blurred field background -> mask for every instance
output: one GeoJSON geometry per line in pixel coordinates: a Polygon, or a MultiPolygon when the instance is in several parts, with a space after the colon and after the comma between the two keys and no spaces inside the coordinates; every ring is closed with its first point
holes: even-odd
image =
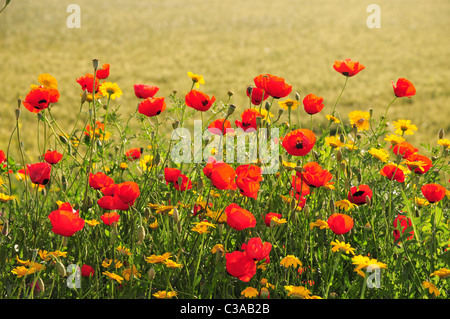
{"type": "MultiPolygon", "coordinates": [[[[438,129],[444,128],[450,137],[450,47],[449,36],[450,1],[392,0],[301,1],[297,0],[274,1],[268,0],[174,0],[154,1],[20,0],[13,0],[0,16],[0,149],[6,149],[10,133],[14,127],[14,112],[18,98],[24,98],[40,73],[49,73],[57,78],[61,95],[60,102],[51,110],[58,122],[69,130],[79,107],[81,89],[75,79],[93,70],[91,60],[96,58],[111,65],[109,81],[116,82],[125,94],[113,103],[120,104],[124,118],[135,111],[138,100],[134,95],[133,83],[153,84],[161,88],[157,96],[167,96],[175,89],[182,95],[190,89],[191,81],[187,76],[188,71],[203,75],[207,83],[199,89],[225,102],[229,90],[235,92],[231,102],[238,107],[233,117],[233,122],[248,105],[245,89],[257,74],[268,73],[283,77],[294,87],[290,99],[298,91],[302,97],[310,93],[325,97],[325,109],[314,117],[315,121],[325,121],[325,115],[330,113],[345,79],[332,68],[334,61],[350,58],[365,65],[366,69],[350,80],[338,107],[344,120],[349,111],[375,109],[374,117],[382,115],[393,97],[391,81],[403,76],[412,81],[418,93],[411,99],[406,98],[398,99],[391,108],[388,115],[391,120],[402,118],[410,119],[420,129],[408,140],[414,143],[424,142],[436,146],[438,129]],[[81,28],[70,29],[65,25],[70,13],[65,11],[71,2],[81,6],[81,28]],[[368,29],[366,21],[370,13],[365,11],[370,3],[377,3],[381,9],[381,28],[368,29]]],[[[36,116],[22,107],[21,122],[25,151],[32,156],[36,139],[36,116]]]]}

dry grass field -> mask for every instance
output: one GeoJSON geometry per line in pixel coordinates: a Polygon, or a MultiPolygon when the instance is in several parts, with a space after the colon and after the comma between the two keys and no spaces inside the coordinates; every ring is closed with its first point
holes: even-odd
{"type": "MultiPolygon", "coordinates": [[[[110,81],[116,82],[125,94],[113,103],[120,104],[124,117],[133,112],[138,102],[133,91],[133,83],[153,84],[160,87],[159,95],[168,96],[174,89],[181,93],[189,90],[191,82],[187,75],[188,70],[203,75],[207,83],[200,89],[224,102],[230,89],[235,93],[232,101],[238,108],[235,117],[249,105],[244,90],[259,73],[271,73],[285,78],[302,97],[311,92],[324,97],[326,108],[317,117],[323,117],[330,112],[344,82],[344,78],[332,69],[333,61],[351,58],[365,65],[366,69],[348,82],[347,90],[340,101],[339,109],[343,117],[351,110],[373,108],[375,117],[381,115],[393,97],[391,81],[404,76],[414,83],[418,94],[411,99],[399,98],[389,112],[390,119],[407,118],[420,128],[410,141],[436,144],[438,129],[443,128],[450,134],[450,66],[448,59],[450,53],[449,32],[450,1],[446,0],[427,2],[416,0],[376,0],[381,9],[381,28],[369,29],[365,21],[370,14],[366,10],[373,0],[326,1],[212,0],[93,1],[76,0],[81,9],[81,28],[67,28],[66,21],[70,14],[66,10],[73,0],[49,1],[13,0],[0,16],[0,150],[7,147],[9,135],[14,127],[14,111],[18,98],[24,98],[40,73],[50,73],[58,80],[61,99],[52,111],[59,123],[70,126],[72,115],[79,108],[80,88],[74,79],[92,71],[91,59],[96,58],[111,65],[110,81]]],[[[27,130],[24,134],[25,150],[31,149],[35,134],[36,116],[23,109],[20,121],[27,130]]]]}

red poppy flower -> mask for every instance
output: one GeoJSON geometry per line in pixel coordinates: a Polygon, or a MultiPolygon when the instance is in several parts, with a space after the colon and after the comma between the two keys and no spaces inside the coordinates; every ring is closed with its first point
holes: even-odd
{"type": "Polygon", "coordinates": [[[399,78],[396,83],[395,85],[393,81],[392,82],[393,87],[394,91],[394,94],[398,97],[410,97],[415,95],[416,94],[416,90],[413,84],[408,80],[404,78],[399,78]]]}
{"type": "Polygon", "coordinates": [[[133,205],[135,201],[140,195],[139,187],[136,183],[131,181],[127,181],[119,184],[112,184],[108,186],[101,189],[102,193],[106,196],[101,197],[97,202],[100,207],[107,210],[127,210],[133,205]]]}
{"type": "Polygon", "coordinates": [[[186,105],[199,111],[205,111],[209,110],[209,109],[215,101],[216,100],[214,96],[210,97],[204,93],[200,91],[196,90],[191,90],[190,92],[186,94],[185,99],[185,101],[186,105]]]}
{"type": "MultiPolygon", "coordinates": [[[[76,79],[77,83],[79,83],[83,91],[87,90],[87,92],[92,94],[93,93],[94,85],[94,75],[92,74],[87,73],[85,76],[80,77],[76,79]]],[[[100,85],[98,80],[96,77],[95,82],[95,93],[97,93],[99,89],[99,85],[100,85]]]]}
{"type": "Polygon", "coordinates": [[[282,145],[285,149],[290,155],[299,156],[303,156],[309,153],[312,149],[315,143],[316,139],[315,134],[311,130],[307,129],[298,129],[288,133],[282,140],[282,145]]]}
{"type": "Polygon", "coordinates": [[[402,142],[397,144],[393,147],[393,153],[396,155],[400,155],[405,159],[411,155],[419,151],[418,150],[418,149],[411,145],[410,143],[406,142],[402,142]]]}
{"type": "Polygon", "coordinates": [[[229,165],[223,162],[218,162],[212,157],[208,162],[203,169],[205,176],[209,178],[213,186],[217,188],[222,190],[227,189],[232,189],[232,190],[236,189],[236,184],[235,180],[236,176],[235,170],[229,165]]]}
{"type": "Polygon", "coordinates": [[[444,198],[446,193],[446,189],[442,186],[438,184],[434,183],[429,183],[431,184],[426,184],[421,187],[422,194],[423,194],[428,201],[428,202],[433,203],[438,202],[444,198]]]}
{"type": "Polygon", "coordinates": [[[97,204],[102,208],[106,210],[113,210],[117,209],[116,206],[116,204],[112,195],[106,195],[104,196],[103,196],[97,200],[97,204]]]}
{"type": "Polygon", "coordinates": [[[136,160],[140,158],[143,152],[143,148],[132,148],[125,152],[125,155],[128,160],[136,160]]]}
{"type": "Polygon", "coordinates": [[[0,163],[2,163],[6,160],[6,156],[4,152],[5,151],[0,150],[0,163]]]}
{"type": "Polygon", "coordinates": [[[238,166],[235,171],[237,176],[242,176],[240,177],[248,178],[256,182],[258,182],[262,181],[262,171],[260,167],[252,164],[244,164],[239,166],[238,166]]]}
{"type": "Polygon", "coordinates": [[[182,174],[180,174],[177,179],[175,183],[174,181],[174,188],[177,190],[181,191],[185,191],[191,189],[192,189],[192,182],[186,175],[182,174]],[[181,182],[180,180],[181,178],[181,182]]]}
{"type": "Polygon", "coordinates": [[[386,177],[391,180],[395,180],[400,183],[403,183],[405,180],[405,176],[403,170],[393,164],[387,164],[389,165],[385,165],[380,171],[380,174],[386,177]]]}
{"type": "Polygon", "coordinates": [[[56,103],[59,98],[59,93],[57,89],[50,89],[42,87],[38,87],[31,90],[27,95],[24,101],[22,102],[26,109],[33,113],[38,113],[42,110],[48,108],[50,103],[56,103]]]}
{"type": "Polygon", "coordinates": [[[127,181],[122,183],[118,184],[114,192],[114,196],[117,196],[123,203],[133,205],[134,201],[139,197],[140,193],[139,187],[138,184],[132,181],[127,181]]]}
{"type": "Polygon", "coordinates": [[[27,169],[31,180],[34,184],[45,185],[49,182],[50,178],[51,170],[51,166],[49,163],[45,162],[41,162],[39,163],[31,164],[27,164],[27,169]]]}
{"type": "Polygon", "coordinates": [[[272,244],[268,242],[263,243],[260,237],[255,237],[248,240],[247,244],[243,243],[241,246],[241,250],[245,251],[246,255],[256,261],[260,261],[265,260],[266,264],[270,262],[270,258],[269,256],[272,246],[272,244]]]}
{"type": "Polygon", "coordinates": [[[136,97],[143,99],[149,98],[150,97],[154,97],[154,96],[159,90],[160,89],[156,86],[141,84],[134,84],[134,90],[136,97]]]}
{"type": "Polygon", "coordinates": [[[239,190],[241,194],[241,195],[252,198],[257,199],[257,195],[260,188],[260,184],[249,178],[247,178],[239,174],[236,178],[236,185],[239,190]]]}
{"type": "Polygon", "coordinates": [[[86,264],[83,264],[81,268],[81,275],[84,277],[92,277],[94,274],[95,273],[94,268],[86,264]]]}
{"type": "Polygon", "coordinates": [[[250,97],[251,103],[254,105],[260,105],[262,101],[266,100],[269,96],[264,90],[264,89],[256,87],[248,87],[246,91],[248,97],[250,97]],[[264,97],[263,95],[264,92],[264,97]]]}
{"type": "Polygon", "coordinates": [[[353,203],[358,205],[362,205],[366,203],[366,196],[368,196],[370,200],[372,197],[372,191],[368,185],[362,184],[357,187],[355,186],[351,187],[349,192],[348,195],[348,200],[353,203]]]}
{"type": "Polygon", "coordinates": [[[167,166],[164,170],[166,184],[171,183],[173,183],[177,182],[179,176],[181,175],[181,171],[179,169],[173,168],[168,168],[167,166]]]}
{"type": "Polygon", "coordinates": [[[312,94],[308,94],[303,100],[304,110],[305,108],[306,113],[307,113],[311,115],[318,113],[324,108],[323,100],[325,100],[321,97],[317,97],[316,95],[312,94]]]}
{"type": "Polygon", "coordinates": [[[138,106],[138,112],[149,117],[157,116],[158,115],[166,109],[166,104],[164,98],[165,97],[151,97],[144,99],[138,106]]]}
{"type": "Polygon", "coordinates": [[[333,178],[332,174],[328,171],[324,169],[316,162],[311,162],[304,165],[302,173],[296,172],[297,176],[303,179],[303,180],[308,186],[315,187],[319,187],[324,186],[333,178]]]}
{"type": "Polygon", "coordinates": [[[354,224],[353,220],[350,216],[343,214],[338,213],[334,213],[328,218],[327,222],[330,229],[337,235],[339,235],[344,234],[348,232],[352,229],[354,224]]]}
{"type": "MultiPolygon", "coordinates": [[[[303,209],[306,203],[307,198],[305,196],[307,195],[303,195],[297,192],[294,192],[293,188],[289,193],[290,196],[297,201],[297,207],[299,207],[303,209]]],[[[304,182],[303,184],[304,186],[302,187],[307,187],[307,186],[304,182]]],[[[307,192],[309,195],[309,188],[307,188],[307,192]]],[[[298,181],[298,178],[297,179],[298,181]]]]}
{"type": "Polygon", "coordinates": [[[310,189],[309,187],[302,178],[296,175],[292,175],[292,184],[291,182],[292,187],[296,194],[298,194],[302,196],[306,196],[306,195],[310,194],[310,189]]]}
{"type": "Polygon", "coordinates": [[[100,79],[104,79],[108,78],[110,71],[110,64],[103,64],[101,69],[98,69],[96,73],[96,78],[100,79]]]}
{"type": "Polygon", "coordinates": [[[100,217],[102,221],[103,221],[105,225],[112,226],[118,222],[120,218],[120,216],[117,212],[113,211],[115,212],[109,212],[105,213],[100,217]]]}
{"type": "Polygon", "coordinates": [[[79,217],[79,212],[74,210],[69,203],[64,203],[56,210],[51,212],[48,216],[50,220],[53,227],[52,231],[56,234],[67,237],[71,237],[77,232],[84,228],[85,221],[79,217]]]}
{"type": "Polygon", "coordinates": [[[231,124],[228,120],[224,119],[218,119],[208,124],[208,129],[211,134],[218,135],[225,135],[228,133],[233,132],[233,129],[231,128],[231,124]]]}
{"type": "MultiPolygon", "coordinates": [[[[401,233],[403,234],[406,230],[408,227],[412,227],[412,224],[411,219],[403,215],[398,214],[398,216],[394,219],[393,224],[394,228],[393,235],[396,242],[400,239],[401,235],[398,229],[397,229],[399,225],[401,228],[401,233]]],[[[408,233],[412,235],[408,237],[407,240],[409,240],[413,239],[414,231],[412,230],[408,233]]]]}
{"type": "Polygon", "coordinates": [[[286,97],[288,95],[292,92],[292,86],[285,83],[285,79],[280,77],[269,74],[261,74],[254,78],[254,82],[257,88],[263,89],[268,95],[272,97],[277,99],[286,97]]]}
{"type": "Polygon", "coordinates": [[[336,71],[344,75],[344,76],[351,77],[355,75],[365,68],[366,67],[358,62],[353,61],[350,59],[346,59],[342,61],[335,61],[333,67],[336,71]]]}
{"type": "Polygon", "coordinates": [[[235,125],[239,127],[246,132],[247,130],[252,131],[256,131],[257,127],[256,119],[257,117],[261,117],[261,114],[255,109],[246,109],[241,115],[241,121],[235,120],[235,125]]]}
{"type": "Polygon", "coordinates": [[[101,189],[109,186],[115,183],[113,179],[102,172],[98,172],[94,174],[90,172],[89,179],[89,184],[91,188],[96,189],[101,189]]]}
{"type": "Polygon", "coordinates": [[[423,155],[415,153],[410,155],[405,159],[408,161],[407,164],[408,168],[416,174],[420,174],[418,175],[424,174],[429,171],[429,170],[433,165],[431,159],[424,155],[423,155]],[[411,162],[418,162],[420,161],[422,165],[419,165],[419,167],[414,166],[416,165],[411,164],[411,162]]]}
{"type": "Polygon", "coordinates": [[[52,165],[57,163],[62,159],[63,155],[55,150],[53,151],[48,150],[44,155],[44,159],[47,163],[52,164],[52,165]]]}
{"type": "Polygon", "coordinates": [[[254,228],[256,225],[256,220],[253,214],[247,210],[242,208],[238,204],[232,203],[225,208],[225,212],[227,216],[227,224],[232,228],[239,231],[248,228],[254,228]]]}
{"type": "Polygon", "coordinates": [[[270,227],[271,225],[271,221],[273,217],[278,217],[276,218],[281,219],[282,215],[278,213],[277,213],[270,212],[265,215],[264,221],[267,227],[270,227]]]}
{"type": "Polygon", "coordinates": [[[226,253],[225,257],[226,261],[226,270],[231,276],[235,277],[244,282],[248,282],[256,273],[256,262],[252,259],[246,255],[246,253],[239,251],[235,251],[231,253],[226,253]]]}

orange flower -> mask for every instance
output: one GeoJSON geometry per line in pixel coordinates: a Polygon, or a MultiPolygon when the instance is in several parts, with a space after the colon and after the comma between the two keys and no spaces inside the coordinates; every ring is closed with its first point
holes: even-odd
{"type": "Polygon", "coordinates": [[[257,128],[256,118],[258,117],[262,117],[260,113],[255,109],[246,109],[241,115],[241,121],[235,120],[235,125],[239,127],[246,132],[247,130],[251,131],[255,131],[257,128]]]}
{"type": "Polygon", "coordinates": [[[328,171],[322,168],[317,162],[311,162],[304,165],[302,173],[296,171],[296,175],[302,179],[308,186],[315,187],[319,187],[324,186],[333,178],[332,174],[328,171]]]}
{"type": "Polygon", "coordinates": [[[143,150],[143,148],[134,148],[127,150],[125,153],[126,158],[131,161],[132,160],[136,160],[140,158],[142,154],[143,150]]]}
{"type": "Polygon", "coordinates": [[[27,95],[24,101],[22,102],[26,109],[33,113],[38,113],[42,110],[48,108],[49,104],[58,102],[59,97],[59,93],[57,89],[51,89],[40,86],[39,87],[33,88],[27,95]]]}
{"type": "MultiPolygon", "coordinates": [[[[394,219],[393,224],[394,228],[397,228],[399,223],[401,227],[402,234],[405,232],[408,227],[412,227],[412,224],[411,219],[403,215],[398,214],[398,216],[394,219]]],[[[395,229],[393,232],[394,238],[396,242],[400,239],[401,235],[399,231],[400,230],[395,229]]],[[[409,240],[413,239],[414,233],[413,229],[410,233],[412,235],[408,237],[407,240],[409,240]]]]}
{"type": "Polygon", "coordinates": [[[56,234],[67,237],[70,237],[80,230],[84,228],[85,221],[79,217],[79,212],[74,210],[69,203],[63,203],[58,210],[51,212],[48,217],[50,220],[53,227],[52,231],[56,234]]]}
{"type": "Polygon", "coordinates": [[[433,165],[431,159],[424,155],[423,155],[415,153],[406,157],[406,163],[409,169],[415,173],[420,175],[426,173],[433,165]]]}
{"type": "Polygon", "coordinates": [[[286,150],[290,154],[296,156],[303,156],[309,153],[312,149],[315,143],[316,139],[315,134],[311,130],[307,129],[298,129],[288,133],[282,140],[282,145],[286,150]]]}
{"type": "Polygon", "coordinates": [[[385,165],[380,171],[380,174],[386,177],[391,180],[395,180],[400,183],[402,183],[405,181],[405,177],[404,173],[402,169],[396,165],[392,164],[387,164],[389,165],[385,165]]]}
{"type": "Polygon", "coordinates": [[[355,75],[365,68],[365,66],[348,58],[342,61],[335,61],[333,67],[336,71],[344,75],[344,76],[351,77],[355,75]]]}
{"type": "Polygon", "coordinates": [[[233,129],[231,128],[231,124],[228,120],[224,119],[218,119],[212,122],[208,125],[208,129],[212,134],[216,135],[220,135],[220,134],[224,135],[230,132],[233,132],[233,129]]]}
{"type": "Polygon", "coordinates": [[[166,104],[164,98],[165,97],[149,97],[145,99],[138,105],[138,112],[149,117],[157,116],[158,115],[166,109],[166,104]]]}
{"type": "Polygon", "coordinates": [[[394,94],[398,97],[410,97],[416,94],[416,90],[413,84],[408,80],[404,78],[399,78],[396,83],[395,85],[393,81],[392,82],[393,87],[394,91],[394,94]]]}
{"type": "Polygon", "coordinates": [[[419,151],[418,150],[418,149],[411,145],[410,143],[406,142],[402,142],[393,146],[393,153],[396,155],[400,155],[405,159],[409,157],[411,155],[419,151]]]}
{"type": "MultiPolygon", "coordinates": [[[[76,79],[77,83],[79,83],[83,91],[87,90],[87,92],[92,94],[93,93],[94,85],[94,75],[92,74],[87,73],[85,76],[80,77],[76,79]]],[[[96,77],[95,82],[95,93],[97,93],[99,89],[99,83],[96,77]]]]}
{"type": "Polygon", "coordinates": [[[98,172],[94,174],[90,172],[89,179],[89,184],[91,188],[96,189],[101,189],[105,187],[107,187],[115,183],[113,179],[102,172],[98,172]]]}
{"type": "Polygon", "coordinates": [[[268,92],[264,92],[264,89],[256,87],[250,87],[252,86],[248,87],[246,91],[247,95],[250,99],[252,104],[255,105],[260,105],[262,101],[266,100],[269,96],[270,95],[266,93],[268,92]]]}
{"type": "Polygon", "coordinates": [[[185,99],[185,101],[186,105],[196,110],[204,112],[205,111],[209,110],[209,109],[215,101],[216,100],[214,96],[210,97],[204,93],[200,91],[196,90],[191,90],[190,92],[186,94],[185,99]]]}
{"type": "Polygon", "coordinates": [[[321,97],[317,97],[317,96],[313,94],[308,94],[303,100],[304,110],[305,108],[306,113],[310,114],[311,115],[318,113],[324,108],[323,100],[325,100],[321,97]]]}
{"type": "Polygon", "coordinates": [[[238,204],[232,203],[225,208],[225,212],[227,217],[227,224],[232,228],[239,231],[248,228],[254,228],[256,225],[256,220],[253,214],[247,210],[242,208],[238,204]]]}
{"type": "Polygon", "coordinates": [[[96,73],[96,77],[99,79],[105,79],[109,76],[110,70],[110,64],[103,64],[101,69],[98,69],[96,73]]]}
{"type": "Polygon", "coordinates": [[[115,212],[109,212],[105,213],[100,217],[102,221],[103,221],[105,225],[111,226],[118,222],[120,218],[120,216],[117,212],[113,211],[115,212]]]}
{"type": "Polygon", "coordinates": [[[44,155],[44,159],[47,163],[52,164],[52,165],[57,163],[62,159],[63,155],[55,150],[53,151],[48,150],[44,155]]]}
{"type": "Polygon", "coordinates": [[[26,165],[28,174],[33,184],[46,185],[50,180],[51,169],[51,165],[49,163],[45,162],[39,162],[41,163],[28,164],[26,165]]]}
{"type": "Polygon", "coordinates": [[[343,214],[338,213],[334,213],[328,218],[327,222],[330,229],[337,235],[339,235],[344,234],[348,232],[352,229],[354,224],[353,220],[350,216],[343,214]]]}
{"type": "Polygon", "coordinates": [[[232,190],[236,189],[236,185],[235,181],[236,175],[235,170],[231,166],[226,163],[222,162],[218,162],[213,158],[211,158],[203,169],[203,174],[211,180],[211,182],[216,188],[224,190],[225,189],[232,189],[232,190]]]}
{"type": "Polygon", "coordinates": [[[446,193],[446,189],[442,186],[438,184],[434,183],[429,183],[431,184],[426,184],[421,187],[421,190],[423,194],[428,201],[428,202],[433,203],[438,202],[444,198],[446,193]]]}
{"type": "Polygon", "coordinates": [[[261,74],[254,78],[254,82],[257,88],[263,89],[265,93],[272,97],[277,99],[285,97],[290,94],[292,90],[292,86],[285,83],[285,79],[269,74],[261,74]]]}
{"type": "Polygon", "coordinates": [[[143,99],[149,98],[150,97],[154,97],[154,96],[159,90],[160,89],[156,86],[141,84],[134,84],[134,90],[136,97],[143,99]]]}

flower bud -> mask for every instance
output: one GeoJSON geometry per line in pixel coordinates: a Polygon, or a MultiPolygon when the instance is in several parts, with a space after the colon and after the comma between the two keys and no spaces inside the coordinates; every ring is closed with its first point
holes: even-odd
{"type": "Polygon", "coordinates": [[[230,91],[227,92],[228,96],[230,97],[234,95],[234,92],[230,90],[230,91]]]}
{"type": "Polygon", "coordinates": [[[230,104],[228,108],[227,115],[227,117],[231,115],[232,115],[236,108],[236,106],[232,104],[230,104]]]}
{"type": "Polygon", "coordinates": [[[179,213],[177,208],[175,207],[174,206],[173,211],[172,217],[175,223],[179,223],[178,222],[180,219],[179,213]]]}
{"type": "Polygon", "coordinates": [[[342,158],[342,154],[341,150],[337,150],[336,155],[336,160],[339,162],[341,162],[343,157],[342,158]]]}
{"type": "Polygon", "coordinates": [[[368,222],[364,225],[364,229],[368,231],[370,231],[372,228],[369,222],[368,222]]]}
{"type": "Polygon", "coordinates": [[[177,129],[179,125],[179,121],[177,120],[173,122],[172,125],[173,129],[177,129]]]}
{"type": "Polygon", "coordinates": [[[365,201],[367,205],[370,205],[371,204],[371,200],[369,196],[367,194],[365,197],[365,201]]]}
{"type": "Polygon", "coordinates": [[[64,265],[63,265],[61,261],[57,261],[55,267],[55,269],[59,276],[64,277],[65,277],[67,273],[66,274],[66,269],[64,265]]]}
{"type": "Polygon", "coordinates": [[[98,59],[94,59],[92,61],[95,72],[98,68],[99,64],[99,60],[98,59]]]}
{"type": "Polygon", "coordinates": [[[297,92],[295,92],[295,99],[298,101],[300,101],[300,97],[301,98],[299,93],[297,92]]]}
{"type": "Polygon", "coordinates": [[[15,114],[16,120],[18,120],[20,116],[21,111],[20,110],[18,107],[16,110],[15,108],[15,114]]]}
{"type": "Polygon", "coordinates": [[[263,119],[259,116],[257,116],[256,119],[256,125],[259,126],[261,125],[261,119],[263,119]]]}
{"type": "Polygon", "coordinates": [[[86,102],[87,98],[87,90],[84,90],[82,95],[81,98],[81,105],[82,105],[86,102]]]}
{"type": "Polygon", "coordinates": [[[145,238],[146,234],[145,229],[142,225],[139,225],[137,229],[137,234],[138,244],[141,244],[145,238]]]}
{"type": "Polygon", "coordinates": [[[271,105],[267,100],[265,103],[265,108],[268,112],[270,110],[271,106],[271,105]]]}
{"type": "Polygon", "coordinates": [[[439,139],[443,139],[444,137],[444,129],[441,128],[438,133],[438,135],[439,139]]]}
{"type": "Polygon", "coordinates": [[[153,267],[149,269],[148,274],[148,279],[151,281],[153,281],[155,277],[156,273],[155,275],[155,271],[153,267]]]}
{"type": "Polygon", "coordinates": [[[330,208],[331,214],[334,214],[335,212],[335,204],[333,199],[330,199],[330,208]]]}

